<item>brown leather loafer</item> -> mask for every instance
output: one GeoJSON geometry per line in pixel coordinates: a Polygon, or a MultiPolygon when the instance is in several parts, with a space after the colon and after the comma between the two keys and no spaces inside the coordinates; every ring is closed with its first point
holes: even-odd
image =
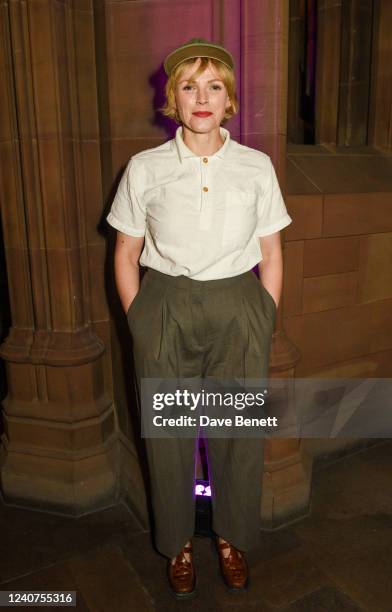
{"type": "Polygon", "coordinates": [[[174,564],[173,564],[170,558],[167,564],[167,570],[169,582],[173,593],[177,598],[183,599],[192,597],[195,593],[196,579],[193,563],[192,554],[192,545],[183,547],[181,552],[177,555],[174,564]],[[186,559],[183,553],[189,553],[190,557],[190,563],[186,559]]]}
{"type": "Polygon", "coordinates": [[[248,568],[246,560],[242,553],[237,550],[234,546],[229,543],[219,543],[219,539],[216,539],[216,547],[218,551],[221,574],[227,588],[231,591],[242,591],[247,589],[249,580],[248,573],[248,568]],[[229,549],[229,553],[226,558],[223,554],[223,550],[229,549]]]}

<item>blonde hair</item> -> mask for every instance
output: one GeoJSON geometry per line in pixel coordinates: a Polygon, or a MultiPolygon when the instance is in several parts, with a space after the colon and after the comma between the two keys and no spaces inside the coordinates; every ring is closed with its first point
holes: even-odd
{"type": "MultiPolygon", "coordinates": [[[[237,113],[239,109],[239,104],[236,92],[235,76],[233,70],[221,62],[212,58],[202,57],[199,67],[192,76],[192,81],[203,73],[210,63],[224,84],[226,88],[231,105],[226,111],[222,123],[229,119],[237,113]]],[[[164,115],[173,119],[179,124],[182,123],[176,107],[175,92],[178,83],[186,68],[193,65],[198,58],[191,58],[180,63],[171,73],[166,83],[165,88],[166,101],[163,107],[159,109],[164,115]]]]}

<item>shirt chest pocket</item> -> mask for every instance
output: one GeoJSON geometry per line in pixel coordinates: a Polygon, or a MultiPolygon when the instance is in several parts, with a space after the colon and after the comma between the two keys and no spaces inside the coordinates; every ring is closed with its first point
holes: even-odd
{"type": "Polygon", "coordinates": [[[245,248],[247,244],[253,235],[257,225],[257,219],[256,196],[253,192],[249,192],[239,189],[227,188],[225,191],[221,192],[217,198],[217,209],[221,215],[223,226],[223,245],[227,246],[230,245],[239,248],[245,248]]]}

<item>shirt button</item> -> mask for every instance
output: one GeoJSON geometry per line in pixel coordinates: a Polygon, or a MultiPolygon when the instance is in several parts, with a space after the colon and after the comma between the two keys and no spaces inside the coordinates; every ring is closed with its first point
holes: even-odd
{"type": "Polygon", "coordinates": [[[208,192],[208,187],[203,187],[203,191],[206,192],[208,192]]]}
{"type": "Polygon", "coordinates": [[[208,163],[208,158],[204,157],[203,160],[204,163],[208,163]]]}

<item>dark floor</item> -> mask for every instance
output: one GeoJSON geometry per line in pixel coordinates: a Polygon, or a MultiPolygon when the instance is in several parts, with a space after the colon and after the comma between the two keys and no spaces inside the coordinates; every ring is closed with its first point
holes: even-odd
{"type": "Polygon", "coordinates": [[[261,532],[258,547],[248,557],[251,573],[251,588],[246,594],[233,594],[225,590],[218,572],[216,559],[206,538],[194,538],[195,558],[198,581],[198,595],[194,600],[178,602],[171,596],[165,580],[165,559],[152,550],[149,534],[139,532],[126,508],[121,505],[78,519],[72,519],[0,505],[0,590],[77,590],[77,606],[73,610],[113,612],[155,610],[221,610],[271,612],[339,612],[343,611],[392,612],[392,442],[387,442],[338,461],[314,473],[311,517],[274,533],[261,532]]]}

